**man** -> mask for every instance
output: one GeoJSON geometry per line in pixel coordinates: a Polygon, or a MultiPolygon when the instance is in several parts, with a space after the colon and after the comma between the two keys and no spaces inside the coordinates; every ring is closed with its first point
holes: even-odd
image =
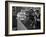
{"type": "Polygon", "coordinates": [[[33,29],[35,19],[34,21],[34,13],[33,9],[28,10],[30,11],[26,11],[27,16],[26,14],[26,16],[27,20],[26,18],[26,23],[24,23],[26,27],[30,30],[31,29],[33,29]]]}
{"type": "Polygon", "coordinates": [[[35,26],[36,24],[36,29],[40,29],[40,11],[38,10],[35,11],[36,15],[35,13],[36,17],[36,21],[35,26]]]}

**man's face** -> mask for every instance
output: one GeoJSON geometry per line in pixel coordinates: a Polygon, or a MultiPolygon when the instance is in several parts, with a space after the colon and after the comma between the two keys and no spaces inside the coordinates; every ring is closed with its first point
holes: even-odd
{"type": "Polygon", "coordinates": [[[26,15],[25,11],[20,11],[22,12],[18,12],[17,17],[21,20],[27,19],[26,18],[25,13],[26,15]]]}

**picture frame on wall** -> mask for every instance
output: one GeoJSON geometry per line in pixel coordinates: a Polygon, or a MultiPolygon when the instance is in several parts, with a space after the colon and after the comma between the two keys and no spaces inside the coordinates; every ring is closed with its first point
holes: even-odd
{"type": "Polygon", "coordinates": [[[10,36],[23,35],[29,35],[40,34],[44,34],[45,32],[45,3],[37,2],[29,2],[15,1],[5,1],[5,34],[6,36],[10,36]]]}

